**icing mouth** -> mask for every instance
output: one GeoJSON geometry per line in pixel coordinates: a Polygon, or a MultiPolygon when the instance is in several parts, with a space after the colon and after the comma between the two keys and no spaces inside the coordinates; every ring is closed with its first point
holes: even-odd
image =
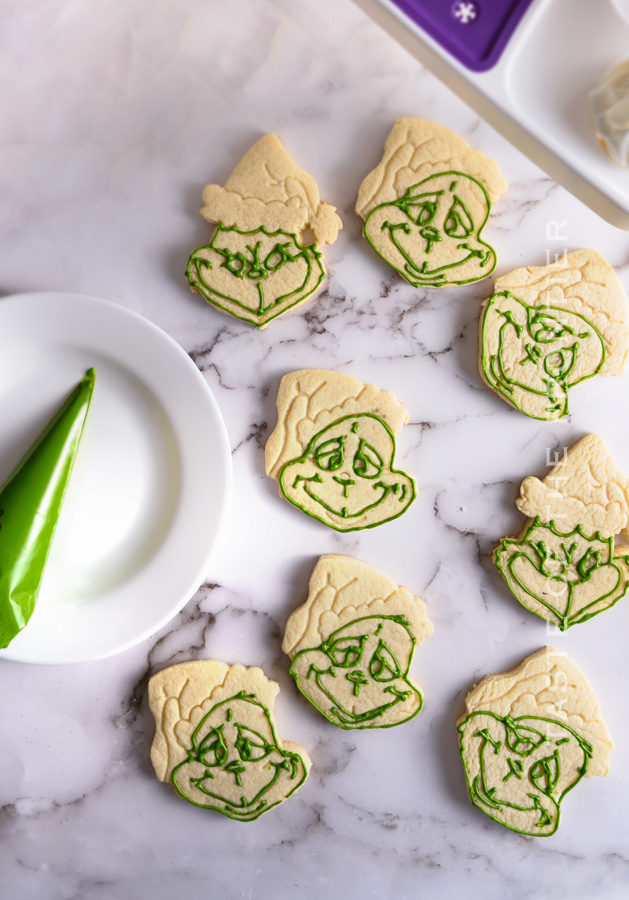
{"type": "MultiPolygon", "coordinates": [[[[344,506],[339,509],[331,507],[311,489],[310,485],[323,481],[315,475],[311,478],[297,475],[293,486],[295,490],[300,484],[310,498],[322,506],[326,511],[343,519],[359,517],[382,503],[391,493],[400,494],[399,501],[403,502],[407,492],[407,486],[396,483],[389,485],[383,482],[379,482],[371,486],[374,490],[378,489],[382,491],[375,501],[354,512],[350,512],[348,506],[344,506]]],[[[347,497],[347,488],[344,488],[344,496],[347,497]]],[[[344,485],[350,485],[347,480],[344,485]]]]}

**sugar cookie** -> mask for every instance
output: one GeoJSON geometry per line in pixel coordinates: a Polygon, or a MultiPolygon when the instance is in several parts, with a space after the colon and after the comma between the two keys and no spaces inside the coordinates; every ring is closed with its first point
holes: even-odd
{"type": "Polygon", "coordinates": [[[496,163],[470,147],[466,141],[445,127],[421,119],[405,118],[397,121],[387,139],[381,163],[361,182],[355,212],[365,220],[364,235],[376,252],[413,286],[445,287],[478,281],[490,275],[496,266],[495,250],[480,237],[493,204],[508,187],[499,173],[496,163]]]}
{"type": "Polygon", "coordinates": [[[278,423],[266,444],[266,473],[279,481],[281,493],[293,504],[309,515],[339,531],[352,531],[376,526],[396,518],[406,511],[415,498],[415,483],[409,475],[395,468],[396,436],[409,418],[409,412],[392,393],[363,383],[352,376],[328,370],[306,369],[287,374],[282,379],[277,397],[278,423]]]}
{"type": "Polygon", "coordinates": [[[380,570],[361,561],[343,555],[327,555],[320,558],[311,575],[307,602],[290,614],[282,647],[292,660],[290,671],[300,691],[332,723],[344,729],[391,727],[410,720],[421,710],[423,702],[420,686],[409,674],[413,651],[433,630],[423,601],[398,585],[380,570]]]}
{"type": "Polygon", "coordinates": [[[172,782],[179,794],[195,805],[215,810],[239,821],[252,821],[290,797],[305,782],[311,763],[308,755],[300,746],[277,738],[273,706],[280,687],[265,676],[261,669],[207,660],[178,664],[156,674],[149,680],[149,704],[157,725],[151,751],[151,758],[158,780],[172,782]]]}
{"type": "Polygon", "coordinates": [[[186,275],[192,289],[221,310],[261,328],[283,313],[303,303],[321,285],[326,273],[320,245],[334,242],[342,225],[334,207],[320,200],[317,184],[311,176],[296,165],[274,134],[267,134],[253,145],[236,167],[223,187],[211,183],[204,190],[202,216],[217,227],[209,244],[194,251],[188,260],[186,275]],[[302,231],[310,229],[315,243],[302,245],[302,231]]]}
{"type": "Polygon", "coordinates": [[[522,533],[517,538],[505,537],[494,551],[493,559],[512,593],[523,606],[563,630],[587,620],[612,606],[625,595],[629,586],[629,546],[615,546],[614,536],[623,530],[626,535],[629,515],[629,480],[616,466],[600,436],[593,434],[585,437],[571,448],[543,481],[530,477],[524,479],[516,505],[529,519],[522,533]]]}
{"type": "Polygon", "coordinates": [[[609,757],[614,747],[594,693],[581,671],[560,651],[548,646],[528,657],[511,671],[485,677],[466,697],[466,713],[457,722],[460,740],[460,750],[471,800],[476,807],[498,822],[515,831],[532,836],[548,836],[554,834],[559,825],[561,803],[566,794],[584,777],[603,776],[609,773],[609,757]]]}
{"type": "Polygon", "coordinates": [[[546,421],[554,421],[569,414],[568,389],[597,374],[619,376],[623,374],[629,349],[629,309],[624,291],[614,270],[604,258],[594,250],[582,249],[569,254],[553,265],[517,269],[496,280],[493,295],[483,303],[479,337],[479,371],[485,383],[511,405],[530,417],[546,421]]]}

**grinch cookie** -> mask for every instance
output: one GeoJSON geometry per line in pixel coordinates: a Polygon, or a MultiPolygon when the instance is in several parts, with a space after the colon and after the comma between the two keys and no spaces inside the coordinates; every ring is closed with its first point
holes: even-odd
{"type": "Polygon", "coordinates": [[[300,746],[278,739],[273,709],[279,686],[256,667],[247,668],[209,660],[184,663],[170,667],[153,676],[149,682],[149,703],[157,726],[151,750],[151,758],[158,780],[172,782],[179,794],[195,805],[215,810],[239,821],[252,821],[290,797],[305,782],[311,763],[308,755],[300,746]]]}
{"type": "Polygon", "coordinates": [[[568,389],[595,375],[623,375],[629,349],[629,309],[624,291],[613,269],[601,255],[589,248],[566,254],[563,260],[548,266],[517,269],[496,280],[493,294],[483,305],[480,321],[479,346],[479,371],[486,384],[510,404],[528,416],[545,421],[554,421],[569,414],[568,389]]]}
{"type": "Polygon", "coordinates": [[[406,511],[415,498],[415,483],[409,475],[395,468],[396,436],[409,418],[409,412],[392,393],[364,383],[351,376],[327,370],[306,369],[284,375],[277,396],[278,422],[267,443],[265,453],[267,474],[279,481],[281,495],[308,515],[339,531],[345,532],[374,527],[396,518],[406,511]]]}
{"type": "Polygon", "coordinates": [[[443,126],[420,119],[406,118],[397,121],[387,139],[381,163],[364,179],[360,187],[356,207],[356,213],[364,219],[364,235],[376,252],[413,286],[445,287],[478,281],[490,275],[496,266],[496,252],[481,237],[493,203],[506,191],[507,184],[499,173],[496,163],[470,147],[466,141],[443,126]]]}
{"type": "Polygon", "coordinates": [[[609,757],[614,747],[594,693],[581,671],[560,651],[547,647],[528,657],[512,671],[486,677],[465,697],[466,713],[457,722],[461,754],[470,797],[474,805],[496,821],[515,831],[532,836],[548,836],[554,834],[559,825],[561,803],[566,794],[584,777],[603,776],[609,773],[609,757]]]}
{"type": "Polygon", "coordinates": [[[290,671],[300,691],[330,722],[344,729],[391,727],[410,720],[421,710],[423,700],[420,686],[409,674],[414,648],[433,632],[424,603],[375,567],[346,556],[328,555],[320,558],[310,577],[308,601],[291,614],[286,627],[283,648],[292,660],[290,671]]]}
{"type": "Polygon", "coordinates": [[[311,176],[296,165],[274,134],[267,134],[251,147],[234,170],[223,187],[213,184],[204,188],[202,216],[217,227],[209,244],[194,251],[188,260],[186,274],[192,290],[221,310],[261,328],[281,314],[302,304],[320,285],[326,274],[320,246],[335,241],[342,224],[334,208],[320,199],[317,184],[311,176]],[[308,228],[314,237],[314,244],[302,244],[302,232],[308,228]]]}
{"type": "Polygon", "coordinates": [[[613,461],[601,437],[594,434],[581,439],[552,470],[543,482],[531,476],[522,481],[517,507],[530,518],[518,538],[506,537],[494,551],[493,559],[512,593],[523,606],[563,630],[587,620],[612,606],[625,595],[629,586],[629,546],[615,546],[614,536],[623,530],[626,534],[629,511],[629,482],[613,461]]]}

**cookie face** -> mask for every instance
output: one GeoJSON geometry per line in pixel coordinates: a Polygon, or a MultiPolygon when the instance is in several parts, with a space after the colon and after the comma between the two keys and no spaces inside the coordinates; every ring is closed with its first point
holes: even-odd
{"type": "Polygon", "coordinates": [[[629,350],[629,310],[624,292],[613,269],[597,252],[587,249],[573,252],[554,265],[515,270],[496,280],[493,295],[484,302],[480,320],[479,341],[479,371],[486,384],[507,402],[528,416],[544,421],[556,421],[569,413],[568,390],[596,375],[622,375],[629,350]]]}
{"type": "Polygon", "coordinates": [[[540,308],[529,306],[506,291],[492,296],[484,307],[481,331],[482,357],[482,372],[485,382],[513,406],[528,416],[545,421],[553,421],[568,415],[568,389],[599,373],[605,361],[605,347],[601,336],[592,323],[584,317],[554,306],[540,308]]]}
{"type": "Polygon", "coordinates": [[[525,478],[520,488],[521,496],[515,504],[530,519],[519,537],[505,537],[494,551],[493,560],[515,598],[530,611],[554,624],[563,631],[608,609],[625,595],[629,586],[629,547],[615,546],[614,535],[626,528],[629,514],[629,481],[617,467],[599,435],[588,435],[575,444],[554,467],[543,482],[533,477],[525,478]]]}
{"type": "Polygon", "coordinates": [[[241,692],[214,705],[201,721],[192,736],[189,758],[173,769],[172,781],[179,794],[196,805],[217,809],[234,818],[251,821],[267,810],[267,797],[279,791],[287,797],[305,777],[305,768],[299,755],[280,748],[269,710],[258,701],[255,696],[241,692]]]}
{"type": "Polygon", "coordinates": [[[462,761],[471,801],[476,807],[496,821],[517,832],[540,837],[554,834],[560,823],[560,806],[565,796],[584,777],[607,774],[613,744],[592,689],[577,666],[556,649],[548,647],[528,657],[513,670],[484,678],[466,697],[466,712],[457,722],[462,761]]]}
{"type": "Polygon", "coordinates": [[[172,782],[180,796],[198,806],[215,810],[239,821],[252,821],[290,796],[302,785],[308,773],[310,761],[303,748],[278,738],[273,713],[274,700],[279,688],[258,669],[206,661],[180,664],[158,673],[149,681],[149,701],[156,723],[156,732],[151,753],[152,761],[159,779],[172,782]]]}
{"type": "Polygon", "coordinates": [[[269,134],[259,140],[245,155],[224,185],[208,185],[204,190],[202,216],[217,226],[210,243],[194,251],[188,261],[186,273],[191,289],[221,310],[261,328],[283,313],[303,303],[321,284],[325,276],[324,260],[318,246],[334,242],[342,224],[334,208],[320,199],[317,185],[313,178],[294,163],[275,135],[269,134]],[[309,228],[316,241],[308,246],[302,243],[302,232],[309,228]]]}
{"type": "Polygon", "coordinates": [[[378,525],[396,518],[404,512],[415,498],[415,483],[406,473],[394,469],[395,455],[395,438],[383,420],[368,413],[341,418],[314,436],[303,456],[286,464],[281,471],[279,481],[282,492],[288,500],[308,514],[338,530],[347,531],[378,525]]]}
{"type": "Polygon", "coordinates": [[[414,286],[426,285],[438,287],[450,284],[463,284],[479,280],[492,273],[496,264],[495,250],[479,238],[489,215],[491,205],[487,192],[481,183],[465,173],[446,172],[433,175],[413,186],[397,201],[382,204],[372,211],[366,219],[364,229],[365,236],[376,252],[414,286]]]}
{"type": "Polygon", "coordinates": [[[392,394],[361,382],[350,376],[324,370],[302,370],[283,377],[278,396],[278,424],[267,444],[266,455],[267,473],[278,480],[282,495],[305,513],[339,531],[352,531],[376,526],[396,518],[406,511],[416,496],[415,483],[411,476],[395,467],[396,433],[408,418],[408,412],[392,394]]]}
{"type": "Polygon", "coordinates": [[[279,230],[268,234],[264,228],[248,232],[239,231],[236,227],[226,228],[219,224],[209,245],[195,250],[188,262],[186,273],[190,285],[211,302],[240,319],[252,322],[252,316],[256,317],[254,324],[263,325],[287,310],[302,303],[318,288],[325,276],[321,253],[314,246],[302,247],[296,236],[279,230]]]}
{"type": "Polygon", "coordinates": [[[527,716],[514,718],[501,717],[485,712],[476,712],[467,717],[459,726],[462,755],[472,803],[491,817],[515,831],[533,836],[549,836],[555,832],[559,824],[560,803],[564,796],[585,775],[593,748],[576,733],[556,720],[527,716]]]}
{"type": "Polygon", "coordinates": [[[489,276],[496,266],[496,252],[480,235],[490,215],[491,206],[507,188],[498,172],[496,164],[451,131],[435,123],[410,118],[397,121],[386,141],[382,162],[364,180],[359,191],[356,211],[365,221],[364,234],[376,252],[412,285],[440,287],[474,282],[489,276]]]}
{"type": "Polygon", "coordinates": [[[609,608],[625,595],[629,586],[629,556],[614,555],[614,537],[604,537],[599,533],[591,537],[583,533],[581,525],[567,533],[561,532],[553,521],[544,526],[537,517],[519,539],[504,539],[495,552],[495,563],[511,591],[521,604],[542,618],[552,622],[563,631],[572,625],[580,623],[609,608]]]}
{"type": "Polygon", "coordinates": [[[283,647],[292,660],[290,671],[300,691],[331,723],[345,729],[389,727],[408,721],[422,709],[423,700],[420,687],[409,674],[414,648],[433,631],[423,603],[371,565],[343,556],[323,556],[312,573],[307,603],[292,614],[287,624],[283,647]]]}

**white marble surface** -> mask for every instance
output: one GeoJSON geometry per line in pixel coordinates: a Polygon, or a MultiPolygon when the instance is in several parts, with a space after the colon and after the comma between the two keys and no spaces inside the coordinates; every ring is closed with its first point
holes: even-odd
{"type": "Polygon", "coordinates": [[[550,253],[591,245],[605,253],[629,288],[629,235],[609,226],[534,167],[346,0],[127,0],[115,3],[68,0],[26,0],[4,5],[0,145],[1,292],[62,289],[102,296],[141,312],[180,342],[202,369],[222,409],[232,444],[237,489],[227,542],[200,592],[162,633],[117,657],[76,667],[40,667],[0,661],[0,896],[20,900],[321,897],[620,899],[629,895],[629,733],[626,689],[629,600],[562,637],[514,603],[489,561],[495,541],[522,524],[513,502],[522,476],[545,472],[546,448],[564,447],[588,431],[601,431],[620,466],[629,471],[629,379],[592,379],[571,394],[571,418],[553,426],[535,422],[510,409],[481,384],[475,365],[478,308],[488,285],[419,292],[400,280],[368,249],[352,210],[358,184],[378,159],[391,123],[402,114],[432,118],[459,132],[497,161],[511,184],[485,233],[499,252],[498,274],[521,264],[543,264],[550,253]],[[617,743],[609,777],[584,781],[564,802],[561,828],[553,838],[537,839],[512,834],[474,809],[467,798],[453,727],[467,689],[482,675],[507,668],[548,642],[568,651],[590,678],[617,743]],[[216,311],[191,294],[182,275],[188,253],[210,234],[198,212],[203,184],[224,179],[242,152],[266,130],[278,133],[295,159],[318,179],[323,196],[337,205],[346,225],[337,244],[327,250],[330,278],[318,298],[259,332],[216,311]],[[281,735],[308,747],[315,765],[307,785],[290,802],[254,823],[241,824],[187,805],[153,777],[148,754],[153,729],[145,692],[149,674],[173,662],[208,657],[261,666],[282,685],[277,710],[281,735]],[[325,722],[294,690],[280,645],[287,614],[305,599],[308,575],[318,555],[339,550],[375,564],[425,599],[436,630],[416,654],[413,671],[425,690],[425,709],[412,723],[382,732],[347,733],[325,722]],[[336,368],[395,391],[411,410],[412,421],[401,437],[399,462],[418,479],[419,498],[403,518],[367,533],[340,535],[291,509],[263,473],[263,446],[274,423],[274,397],[282,373],[305,366],[336,368]],[[550,222],[564,223],[565,242],[547,239],[550,222]]]}

